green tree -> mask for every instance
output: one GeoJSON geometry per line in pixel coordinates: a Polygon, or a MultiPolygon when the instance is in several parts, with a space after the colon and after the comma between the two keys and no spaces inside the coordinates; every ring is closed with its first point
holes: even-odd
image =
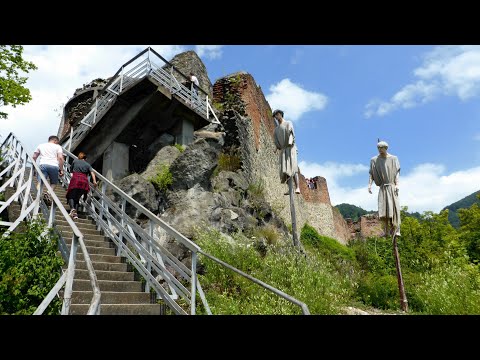
{"type": "MultiPolygon", "coordinates": [[[[10,105],[15,108],[17,105],[21,105],[29,102],[32,98],[29,89],[24,86],[28,78],[20,75],[20,71],[27,73],[31,70],[35,70],[38,68],[31,62],[27,61],[22,58],[23,46],[19,45],[0,45],[0,107],[6,105],[10,105]]],[[[7,118],[8,114],[0,111],[0,118],[7,118]]]]}
{"type": "MultiPolygon", "coordinates": [[[[468,209],[459,209],[458,213],[460,220],[461,225],[460,228],[460,237],[462,242],[467,249],[468,254],[472,262],[476,263],[480,263],[480,208],[478,204],[474,204],[468,209]]],[[[480,193],[476,196],[480,199],[480,193]]]]}

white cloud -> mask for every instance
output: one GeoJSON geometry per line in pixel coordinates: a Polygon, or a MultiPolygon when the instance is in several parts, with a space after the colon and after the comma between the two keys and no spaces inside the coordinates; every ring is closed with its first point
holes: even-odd
{"type": "Polygon", "coordinates": [[[220,58],[222,55],[222,49],[223,45],[196,45],[195,51],[196,51],[199,57],[204,57],[211,60],[220,58]]]}
{"type": "MultiPolygon", "coordinates": [[[[107,78],[113,76],[123,64],[145,49],[148,45],[56,45],[52,46],[37,45],[24,47],[24,59],[34,62],[39,68],[28,74],[29,79],[26,85],[30,90],[33,98],[31,102],[16,108],[6,106],[1,110],[9,114],[9,118],[0,122],[0,134],[5,138],[12,130],[31,153],[39,143],[46,141],[49,135],[57,134],[60,121],[59,115],[54,111],[67,101],[74,93],[76,89],[97,78],[107,78]]],[[[185,50],[182,46],[172,45],[152,45],[151,47],[161,55],[168,60],[176,54],[185,50]]]]}
{"type": "Polygon", "coordinates": [[[478,133],[474,135],[473,139],[477,141],[480,141],[480,133],[478,133]]]}
{"type": "Polygon", "coordinates": [[[296,121],[305,113],[309,111],[322,110],[326,107],[328,100],[327,96],[321,93],[313,92],[303,89],[301,85],[293,83],[290,79],[286,78],[275,84],[269,87],[270,93],[266,97],[272,109],[281,108],[285,113],[285,117],[287,120],[296,121]]]}
{"type": "Polygon", "coordinates": [[[412,71],[417,80],[405,86],[391,97],[389,101],[375,100],[370,101],[366,106],[364,116],[369,118],[375,115],[382,116],[399,109],[406,109],[418,106],[433,100],[441,95],[452,96],[456,96],[463,101],[480,95],[480,46],[440,46],[425,54],[422,65],[412,71]]]}
{"type": "Polygon", "coordinates": [[[325,178],[335,180],[339,177],[351,176],[356,175],[363,172],[368,172],[368,167],[363,164],[344,164],[332,162],[326,162],[323,164],[311,163],[304,161],[300,161],[299,166],[303,175],[308,178],[313,177],[320,175],[325,178]]]}
{"type": "MultiPolygon", "coordinates": [[[[429,210],[438,212],[446,206],[480,189],[480,167],[476,167],[451,173],[447,173],[445,166],[438,164],[425,163],[418,165],[408,173],[400,175],[400,206],[408,206],[409,211],[417,211],[421,212],[429,210]]],[[[303,174],[307,177],[321,176],[326,178],[332,205],[347,203],[359,206],[367,210],[377,210],[378,187],[372,186],[373,194],[369,194],[367,190],[368,184],[368,167],[362,164],[340,164],[331,162],[323,164],[312,163],[301,161],[299,166],[303,174]],[[353,176],[363,172],[365,176],[365,185],[360,187],[339,186],[339,178],[353,176]]]]}

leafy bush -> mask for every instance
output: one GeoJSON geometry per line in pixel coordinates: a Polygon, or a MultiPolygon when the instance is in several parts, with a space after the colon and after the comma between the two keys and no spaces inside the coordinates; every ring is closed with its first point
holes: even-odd
{"type": "Polygon", "coordinates": [[[164,164],[160,164],[162,165],[157,168],[157,172],[155,176],[149,178],[148,181],[149,181],[154,185],[156,189],[162,191],[166,191],[169,185],[170,186],[173,182],[173,178],[168,165],[164,164]]]}
{"type": "MultiPolygon", "coordinates": [[[[8,237],[0,239],[0,274],[2,274],[0,282],[0,314],[32,314],[40,304],[59,279],[61,267],[64,263],[62,258],[57,255],[57,237],[50,231],[43,233],[46,229],[45,223],[40,221],[30,221],[25,228],[25,233],[10,233],[8,237]]],[[[61,299],[55,298],[43,314],[58,314],[61,307],[61,299]]]]}
{"type": "MultiPolygon", "coordinates": [[[[329,263],[323,260],[312,250],[306,258],[290,247],[279,247],[271,246],[269,251],[264,258],[255,250],[251,242],[237,234],[234,243],[224,240],[216,230],[210,230],[198,234],[196,239],[198,244],[208,253],[257,278],[307,304],[312,314],[334,314],[341,313],[340,309],[353,293],[352,285],[348,278],[335,272],[329,263]]],[[[244,278],[206,258],[200,258],[205,267],[205,274],[198,277],[204,289],[210,307],[214,314],[301,314],[300,308],[244,278]]]]}
{"type": "Polygon", "coordinates": [[[360,298],[366,305],[370,305],[382,309],[395,309],[399,307],[399,294],[397,278],[393,275],[374,276],[373,274],[367,274],[358,285],[357,293],[360,298]]]}
{"type": "Polygon", "coordinates": [[[457,315],[466,314],[480,314],[480,274],[477,268],[472,265],[466,266],[460,266],[453,264],[441,265],[436,269],[420,275],[421,281],[413,288],[413,292],[417,301],[417,310],[421,311],[426,314],[453,314],[457,315]]]}

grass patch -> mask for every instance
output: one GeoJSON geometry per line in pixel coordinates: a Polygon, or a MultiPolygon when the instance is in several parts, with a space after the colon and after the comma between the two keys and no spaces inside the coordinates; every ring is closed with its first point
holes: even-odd
{"type": "Polygon", "coordinates": [[[178,144],[174,144],[174,148],[175,147],[181,152],[179,153],[183,153],[185,151],[186,147],[185,145],[178,144]]]}
{"type": "Polygon", "coordinates": [[[312,247],[318,250],[321,254],[327,258],[334,260],[342,259],[347,261],[354,262],[355,260],[355,252],[350,248],[344,245],[340,244],[337,240],[324,236],[320,235],[315,229],[307,224],[305,224],[301,231],[300,239],[301,239],[303,245],[312,247]]]}
{"type": "MultiPolygon", "coordinates": [[[[235,243],[229,242],[221,237],[217,230],[209,230],[198,234],[196,241],[206,252],[261,280],[274,287],[306,303],[312,314],[336,314],[341,313],[340,309],[353,291],[352,285],[346,277],[336,273],[328,262],[322,261],[320,257],[315,255],[313,248],[311,255],[306,258],[300,255],[291,247],[280,247],[272,246],[264,258],[260,255],[249,240],[238,234],[234,236],[235,243]]],[[[214,314],[301,314],[300,308],[244,278],[208,259],[201,256],[201,260],[205,267],[205,274],[198,277],[205,291],[208,302],[214,314]]]]}
{"type": "Polygon", "coordinates": [[[258,218],[263,219],[267,213],[267,209],[268,205],[265,200],[265,184],[263,180],[253,183],[249,184],[247,191],[247,198],[252,208],[255,212],[258,218]]]}
{"type": "Polygon", "coordinates": [[[261,238],[265,239],[265,240],[268,245],[277,245],[281,237],[276,227],[270,224],[267,225],[262,227],[256,228],[254,232],[253,231],[253,236],[258,239],[262,239],[261,238]]]}
{"type": "Polygon", "coordinates": [[[218,163],[218,172],[223,171],[231,171],[233,172],[240,169],[241,167],[241,162],[240,158],[238,154],[226,153],[223,152],[219,154],[218,163]]]}

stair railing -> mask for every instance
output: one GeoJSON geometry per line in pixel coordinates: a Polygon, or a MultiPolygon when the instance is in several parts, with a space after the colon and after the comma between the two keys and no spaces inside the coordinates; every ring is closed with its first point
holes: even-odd
{"type": "Polygon", "coordinates": [[[177,80],[175,73],[186,81],[189,78],[181,72],[152,48],[148,47],[123,65],[120,68],[99,93],[92,105],[91,109],[73,130],[73,126],[68,138],[62,139],[62,146],[66,148],[73,149],[82,141],[93,127],[100,121],[103,116],[114,104],[118,96],[133,86],[147,76],[155,80],[155,82],[169,90],[171,94],[176,96],[183,101],[185,105],[191,108],[196,112],[208,120],[211,114],[213,117],[213,123],[221,124],[211,105],[207,93],[202,89],[197,87],[196,91],[192,88],[187,87],[177,80]]]}
{"type": "MultiPolygon", "coordinates": [[[[114,242],[117,248],[117,256],[123,256],[139,273],[146,281],[145,292],[154,291],[174,313],[183,315],[196,313],[196,298],[197,292],[207,314],[212,314],[197,275],[197,266],[198,254],[204,255],[213,261],[285,299],[295,305],[300,307],[303,314],[310,314],[306,304],[275,288],[204,252],[200,247],[143,206],[94,169],[97,180],[101,184],[98,189],[90,183],[90,193],[86,202],[82,202],[89,214],[96,222],[98,231],[100,230],[114,242]],[[176,244],[181,246],[190,253],[190,269],[159,242],[155,238],[154,234],[165,239],[170,236],[175,240],[176,244]],[[146,220],[141,227],[130,215],[135,213],[146,220]]],[[[68,184],[70,177],[70,161],[78,158],[68,150],[64,149],[65,157],[63,183],[68,184]]]]}
{"type": "MultiPolygon", "coordinates": [[[[100,305],[101,295],[96,275],[84,241],[83,235],[69,215],[60,200],[56,195],[37,164],[14,134],[10,133],[3,143],[0,148],[5,168],[0,174],[0,179],[5,176],[9,178],[0,188],[0,193],[4,192],[8,186],[15,189],[14,193],[8,200],[1,202],[0,213],[7,209],[14,201],[18,201],[21,207],[20,216],[14,221],[0,222],[0,226],[8,227],[3,236],[6,237],[20,225],[23,220],[30,220],[38,216],[43,217],[47,222],[48,228],[53,228],[59,239],[59,251],[67,264],[67,268],[58,281],[32,315],[41,315],[64,286],[64,290],[61,314],[67,316],[70,312],[70,308],[74,275],[75,275],[76,256],[78,247],[82,250],[89,275],[93,293],[87,315],[100,315],[100,305]],[[58,210],[73,232],[71,247],[70,251],[61,232],[56,228],[55,215],[58,210]],[[42,197],[43,187],[50,196],[52,203],[48,207],[42,197]],[[35,179],[34,172],[38,175],[38,180],[35,179]]],[[[4,241],[1,237],[0,241],[4,241]]]]}

